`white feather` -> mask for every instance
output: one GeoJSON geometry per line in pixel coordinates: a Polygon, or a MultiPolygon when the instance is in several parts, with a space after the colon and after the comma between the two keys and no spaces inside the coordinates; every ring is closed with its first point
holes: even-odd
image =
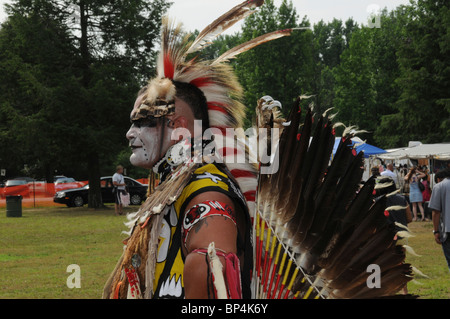
{"type": "Polygon", "coordinates": [[[394,206],[390,206],[386,208],[386,210],[391,211],[403,210],[407,209],[407,206],[400,206],[396,205],[394,206]]]}
{"type": "Polygon", "coordinates": [[[410,233],[406,231],[399,231],[395,234],[397,234],[397,236],[399,236],[403,238],[410,238],[415,236],[410,233]]]}
{"type": "Polygon", "coordinates": [[[418,269],[416,267],[412,266],[412,268],[413,272],[421,276],[426,278],[430,278],[430,277],[424,274],[418,269]]]}
{"type": "Polygon", "coordinates": [[[406,230],[406,231],[411,232],[408,227],[400,223],[396,222],[395,221],[395,225],[406,230]]]}
{"type": "Polygon", "coordinates": [[[210,263],[211,271],[214,277],[214,285],[216,289],[218,299],[227,299],[227,291],[225,282],[223,274],[223,266],[220,260],[216,254],[215,246],[214,242],[210,242],[208,249],[208,255],[210,259],[210,263]]]}
{"type": "Polygon", "coordinates": [[[401,246],[404,247],[408,253],[409,253],[415,256],[420,257],[422,256],[420,255],[419,255],[416,253],[415,252],[412,247],[408,246],[409,245],[405,245],[401,246]]]}

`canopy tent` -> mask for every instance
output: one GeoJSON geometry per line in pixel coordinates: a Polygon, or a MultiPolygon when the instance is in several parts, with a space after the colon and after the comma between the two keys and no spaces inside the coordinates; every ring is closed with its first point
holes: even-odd
{"type": "MultiPolygon", "coordinates": [[[[352,140],[352,144],[355,148],[356,152],[358,153],[362,151],[364,152],[364,158],[368,158],[373,155],[381,154],[386,153],[386,151],[375,146],[366,143],[357,137],[355,137],[350,140],[352,140]]],[[[340,137],[336,137],[335,142],[333,149],[333,157],[336,152],[340,141],[341,139],[340,137]]]]}
{"type": "Polygon", "coordinates": [[[370,156],[374,155],[383,154],[387,152],[384,150],[369,144],[365,143],[358,146],[357,144],[356,149],[356,150],[359,154],[360,151],[364,151],[364,157],[367,158],[370,156]]]}
{"type": "Polygon", "coordinates": [[[395,151],[385,153],[377,156],[379,158],[387,160],[413,159],[434,159],[444,161],[450,160],[450,143],[439,143],[435,144],[422,144],[417,146],[395,150],[395,151]]]}

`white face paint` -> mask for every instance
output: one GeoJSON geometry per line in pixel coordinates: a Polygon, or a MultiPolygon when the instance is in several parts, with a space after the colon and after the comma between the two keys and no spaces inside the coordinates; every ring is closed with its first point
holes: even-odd
{"type": "MultiPolygon", "coordinates": [[[[169,148],[174,143],[171,139],[172,128],[168,127],[167,122],[168,118],[159,118],[155,127],[143,125],[140,126],[132,124],[126,135],[133,153],[130,157],[130,161],[132,165],[150,169],[162,158],[169,148]]],[[[140,96],[136,101],[133,109],[131,113],[131,119],[136,112],[140,104],[141,104],[142,96],[140,96]]]]}

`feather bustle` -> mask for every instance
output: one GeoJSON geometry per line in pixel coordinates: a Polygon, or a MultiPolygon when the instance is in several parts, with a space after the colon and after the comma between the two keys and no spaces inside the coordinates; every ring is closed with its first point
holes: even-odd
{"type": "Polygon", "coordinates": [[[363,153],[356,154],[351,144],[350,135],[344,136],[330,165],[329,161],[334,140],[334,126],[322,115],[317,122],[313,133],[313,117],[305,119],[304,123],[300,126],[298,110],[296,106],[291,110],[277,148],[280,159],[279,171],[269,176],[259,176],[257,199],[257,216],[262,218],[264,228],[260,229],[257,259],[260,297],[279,298],[365,298],[369,296],[381,297],[394,294],[410,280],[411,266],[404,263],[406,248],[399,246],[394,239],[396,232],[393,224],[389,224],[384,214],[387,202],[382,198],[374,202],[373,193],[375,181],[370,179],[359,189],[362,173],[363,153]],[[369,291],[366,286],[367,266],[375,262],[383,267],[382,280],[386,286],[377,292],[369,291]],[[286,261],[280,262],[280,256],[274,259],[273,252],[277,244],[285,250],[286,261]],[[298,270],[298,278],[292,278],[294,269],[298,270]],[[273,189],[279,189],[279,196],[273,195],[273,189]],[[387,278],[395,278],[390,284],[387,278]],[[262,231],[267,228],[277,231],[262,231]],[[299,148],[303,141],[304,149],[299,148]],[[294,211],[286,209],[293,206],[294,211]]]}

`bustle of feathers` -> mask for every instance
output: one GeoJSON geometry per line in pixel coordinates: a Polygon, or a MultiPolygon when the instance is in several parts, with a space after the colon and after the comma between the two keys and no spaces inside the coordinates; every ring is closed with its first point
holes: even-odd
{"type": "MultiPolygon", "coordinates": [[[[409,247],[398,242],[394,226],[384,214],[386,208],[386,196],[374,200],[375,179],[371,178],[361,188],[360,184],[363,170],[363,153],[358,153],[353,149],[351,139],[358,131],[353,127],[347,129],[332,160],[332,152],[335,136],[335,127],[325,113],[321,115],[314,114],[311,108],[300,109],[301,98],[298,98],[293,106],[282,131],[277,148],[272,151],[279,160],[279,170],[272,175],[259,175],[256,203],[255,232],[255,265],[253,283],[256,298],[377,298],[395,296],[412,278],[412,267],[404,261],[409,247]],[[371,289],[367,283],[370,265],[379,265],[381,288],[371,289]]],[[[278,116],[262,112],[262,106],[267,101],[267,96],[258,103],[260,119],[256,122],[264,127],[277,125],[273,119],[278,116]]],[[[401,236],[410,235],[407,229],[402,229],[401,236]]]]}

